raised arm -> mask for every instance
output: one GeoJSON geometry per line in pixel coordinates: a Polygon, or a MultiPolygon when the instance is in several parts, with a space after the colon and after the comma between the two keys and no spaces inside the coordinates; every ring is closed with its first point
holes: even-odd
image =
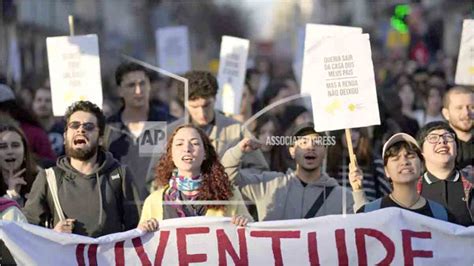
{"type": "Polygon", "coordinates": [[[353,213],[356,213],[358,209],[365,205],[368,201],[366,198],[362,183],[363,175],[363,173],[361,169],[356,165],[349,164],[349,181],[351,185],[352,189],[352,195],[354,202],[353,209],[353,213]]]}

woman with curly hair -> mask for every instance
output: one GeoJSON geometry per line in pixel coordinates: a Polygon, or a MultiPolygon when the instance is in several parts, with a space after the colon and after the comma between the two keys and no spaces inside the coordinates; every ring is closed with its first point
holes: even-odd
{"type": "Polygon", "coordinates": [[[156,178],[157,190],[147,197],[144,204],[138,228],[144,231],[156,231],[158,227],[158,221],[174,218],[197,216],[224,216],[231,217],[234,224],[244,227],[251,218],[243,202],[240,192],[233,188],[227,176],[209,139],[202,130],[193,125],[187,124],[176,128],[167,144],[166,153],[162,156],[156,169],[156,178]],[[230,200],[233,204],[224,204],[230,200]]]}

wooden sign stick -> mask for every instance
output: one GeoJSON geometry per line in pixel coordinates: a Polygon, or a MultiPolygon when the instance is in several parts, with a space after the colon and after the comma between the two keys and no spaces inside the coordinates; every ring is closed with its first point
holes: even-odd
{"type": "Polygon", "coordinates": [[[74,16],[70,15],[68,16],[68,20],[69,26],[70,36],[74,36],[75,35],[74,30],[74,16]]]}

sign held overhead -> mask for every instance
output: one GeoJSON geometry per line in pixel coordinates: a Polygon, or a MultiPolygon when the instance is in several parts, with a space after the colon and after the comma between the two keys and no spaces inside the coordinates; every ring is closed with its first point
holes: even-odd
{"type": "Polygon", "coordinates": [[[230,114],[239,114],[241,103],[245,78],[246,66],[249,47],[249,40],[228,36],[224,36],[222,39],[220,55],[220,61],[218,75],[217,79],[219,84],[219,90],[217,96],[216,108],[230,114]]]}
{"type": "Polygon", "coordinates": [[[94,34],[89,35],[67,37],[65,36],[59,37],[50,37],[46,38],[52,98],[53,112],[54,116],[63,116],[68,106],[77,101],[82,100],[87,100],[92,102],[99,106],[102,106],[102,93],[98,37],[94,34]]]}

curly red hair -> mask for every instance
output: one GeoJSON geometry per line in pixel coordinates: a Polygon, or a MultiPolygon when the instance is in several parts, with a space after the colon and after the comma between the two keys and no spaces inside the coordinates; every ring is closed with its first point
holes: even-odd
{"type": "MultiPolygon", "coordinates": [[[[232,186],[222,164],[220,162],[214,147],[212,145],[210,140],[203,130],[191,124],[185,124],[176,128],[167,142],[166,153],[162,156],[157,165],[155,172],[155,181],[158,186],[164,186],[168,184],[173,172],[176,167],[172,159],[172,145],[174,137],[179,130],[183,128],[192,128],[196,130],[200,136],[205,150],[205,159],[201,166],[202,184],[199,190],[199,194],[197,200],[229,200],[233,195],[232,190],[232,186]]],[[[225,205],[208,205],[207,209],[225,209],[225,205]]]]}

